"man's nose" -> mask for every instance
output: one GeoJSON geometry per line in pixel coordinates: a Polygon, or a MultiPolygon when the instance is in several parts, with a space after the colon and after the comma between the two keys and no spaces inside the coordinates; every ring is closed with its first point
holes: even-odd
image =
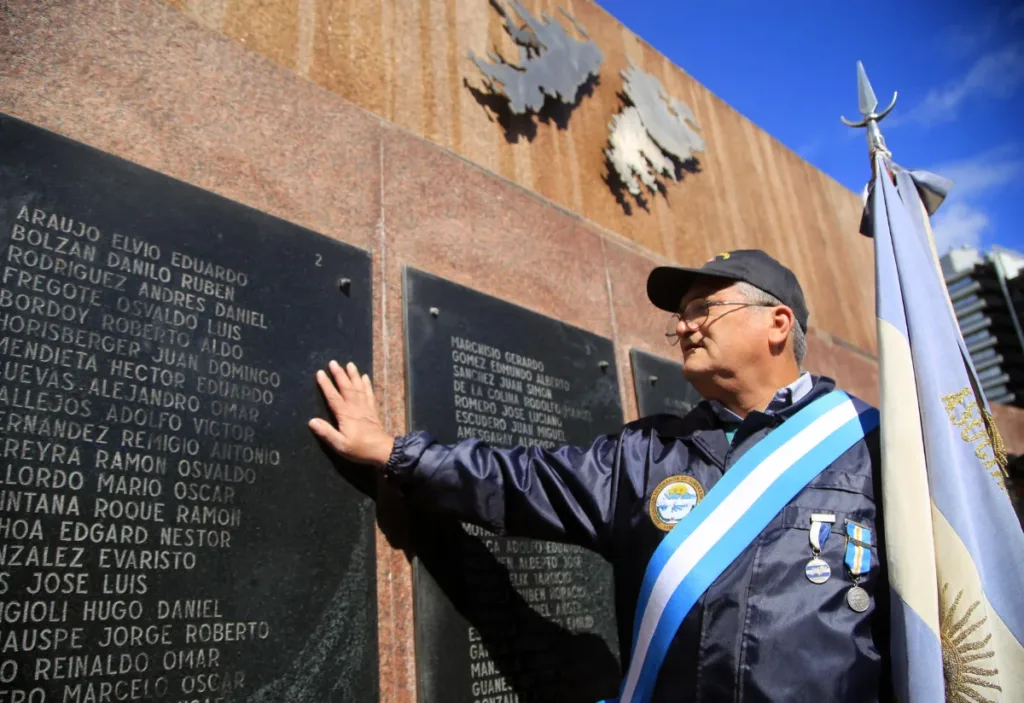
{"type": "Polygon", "coordinates": [[[684,318],[680,317],[676,327],[676,334],[681,337],[691,332],[698,330],[699,326],[692,321],[685,320],[684,318]]]}
{"type": "Polygon", "coordinates": [[[695,329],[685,329],[679,334],[680,346],[684,348],[689,346],[693,346],[700,341],[699,330],[695,329]]]}

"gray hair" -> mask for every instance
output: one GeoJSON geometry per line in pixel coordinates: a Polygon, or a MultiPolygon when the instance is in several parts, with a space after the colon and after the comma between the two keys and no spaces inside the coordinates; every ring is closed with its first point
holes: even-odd
{"type": "MultiPolygon", "coordinates": [[[[749,283],[741,281],[736,283],[736,287],[747,302],[766,306],[785,305],[779,299],[749,283]]],[[[801,328],[798,322],[794,318],[794,323],[790,333],[794,356],[799,369],[802,370],[802,365],[807,349],[805,332],[801,328]]]]}

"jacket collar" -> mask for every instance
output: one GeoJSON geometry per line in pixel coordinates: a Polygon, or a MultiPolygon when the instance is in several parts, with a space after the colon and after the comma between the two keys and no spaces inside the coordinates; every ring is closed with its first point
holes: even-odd
{"type": "MultiPolygon", "coordinates": [[[[696,427],[687,438],[715,464],[724,470],[726,459],[730,446],[725,434],[726,423],[717,414],[709,401],[701,401],[693,411],[702,415],[696,427]]],[[[774,414],[778,424],[786,420],[810,403],[835,389],[836,384],[833,379],[823,376],[810,375],[811,387],[804,395],[788,406],[779,408],[774,414]]]]}
{"type": "MultiPolygon", "coordinates": [[[[761,411],[765,414],[773,415],[799,401],[812,390],[814,381],[809,373],[804,372],[792,383],[778,390],[765,408],[761,411]]],[[[710,409],[724,424],[739,424],[744,420],[717,400],[707,401],[710,409]]]]}

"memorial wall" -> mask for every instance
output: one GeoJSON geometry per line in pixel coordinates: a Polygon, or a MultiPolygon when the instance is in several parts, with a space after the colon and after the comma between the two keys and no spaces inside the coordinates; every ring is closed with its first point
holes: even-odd
{"type": "MultiPolygon", "coordinates": [[[[365,0],[163,0],[197,22],[384,119],[444,147],[604,229],[639,243],[645,250],[675,261],[702,262],[721,251],[753,246],[765,249],[793,268],[807,291],[812,323],[873,355],[875,346],[872,248],[869,241],[856,235],[862,208],[859,196],[816,169],[687,74],[591,0],[494,0],[425,0],[414,2],[381,2],[365,0]],[[653,195],[644,187],[638,200],[607,166],[611,121],[623,112],[628,83],[621,74],[632,67],[657,80],[665,95],[691,109],[704,148],[672,178],[665,178],[665,193],[653,195]],[[536,44],[559,44],[539,70],[549,92],[558,89],[568,92],[564,102],[549,99],[536,111],[515,112],[516,105],[488,85],[482,67],[502,77],[501,62],[525,64],[506,24],[509,20],[517,28],[536,26],[542,35],[536,44]],[[568,63],[594,68],[590,75],[573,76],[568,63]]],[[[517,88],[520,107],[538,96],[531,85],[517,88]]],[[[855,146],[849,156],[864,163],[865,179],[870,173],[864,146],[855,146]]],[[[525,48],[531,58],[546,59],[548,54],[525,48]]]]}
{"type": "MultiPolygon", "coordinates": [[[[0,701],[467,701],[590,701],[615,694],[622,640],[613,618],[611,574],[598,554],[552,542],[506,538],[407,506],[368,471],[329,459],[305,428],[308,417],[324,412],[312,375],[330,359],[353,360],[373,376],[388,430],[427,429],[446,441],[477,435],[504,446],[581,443],[652,411],[682,413],[697,400],[663,334],[665,317],[647,302],[644,286],[650,268],[669,261],[699,262],[721,249],[761,245],[792,265],[805,281],[811,310],[807,366],[870,401],[878,401],[869,243],[856,234],[860,200],[743,119],[589,2],[564,6],[604,55],[599,79],[575,105],[524,121],[478,93],[480,70],[466,55],[496,44],[511,52],[503,20],[489,2],[383,4],[370,2],[13,0],[0,13],[0,451],[0,701]],[[616,94],[629,59],[691,107],[705,145],[684,173],[658,172],[656,189],[611,188],[607,123],[622,107],[616,94]]],[[[1024,449],[1021,413],[995,409],[1011,454],[1024,449]]],[[[556,8],[526,3],[571,28],[556,8]]]]}

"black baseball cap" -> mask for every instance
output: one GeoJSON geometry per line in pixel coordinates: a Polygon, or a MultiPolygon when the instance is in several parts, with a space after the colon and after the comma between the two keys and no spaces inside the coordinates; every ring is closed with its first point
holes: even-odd
{"type": "Polygon", "coordinates": [[[746,282],[770,294],[792,309],[796,320],[805,333],[809,315],[801,287],[794,273],[762,250],[751,249],[720,253],[699,268],[689,268],[665,266],[655,268],[649,275],[647,286],[648,297],[656,307],[671,312],[677,312],[680,301],[693,285],[701,279],[715,278],[746,282]]]}

